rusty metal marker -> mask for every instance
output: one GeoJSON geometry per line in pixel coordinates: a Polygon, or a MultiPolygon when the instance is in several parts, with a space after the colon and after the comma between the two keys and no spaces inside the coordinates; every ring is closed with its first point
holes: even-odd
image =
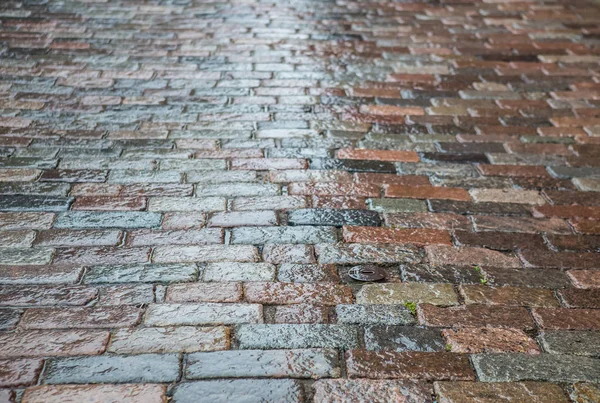
{"type": "Polygon", "coordinates": [[[364,266],[357,266],[353,267],[349,270],[348,275],[353,279],[358,281],[362,281],[369,282],[376,281],[384,279],[386,275],[385,271],[378,267],[373,265],[366,265],[364,266]]]}

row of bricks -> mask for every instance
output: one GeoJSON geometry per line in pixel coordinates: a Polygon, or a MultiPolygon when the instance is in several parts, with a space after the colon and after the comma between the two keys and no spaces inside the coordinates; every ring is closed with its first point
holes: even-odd
{"type": "MultiPolygon", "coordinates": [[[[87,270],[83,282],[93,286],[73,285],[19,285],[9,282],[9,276],[2,275],[2,281],[7,283],[0,292],[0,306],[7,307],[64,306],[83,306],[98,301],[100,305],[113,305],[120,294],[125,302],[126,294],[137,294],[131,304],[153,302],[155,294],[151,282],[171,283],[167,286],[161,285],[156,286],[156,300],[171,302],[246,302],[272,305],[299,304],[314,304],[328,306],[356,301],[360,304],[385,304],[398,305],[414,303],[426,303],[445,306],[457,305],[461,301],[466,304],[477,304],[540,307],[557,307],[561,305],[572,308],[599,308],[600,289],[594,288],[561,288],[554,292],[550,289],[503,286],[496,288],[464,282],[458,286],[456,293],[452,284],[442,283],[391,282],[383,284],[355,285],[338,285],[339,279],[335,271],[323,272],[324,276],[319,283],[267,282],[256,281],[246,282],[244,286],[234,277],[250,277],[251,273],[235,273],[235,269],[239,270],[245,268],[220,264],[210,264],[200,270],[194,265],[108,266],[91,267],[87,270]],[[126,285],[98,286],[104,284],[122,284],[135,283],[126,285]],[[206,282],[193,282],[199,277],[206,282]],[[355,298],[352,293],[353,288],[357,290],[355,298]]],[[[267,264],[257,264],[247,267],[248,271],[255,267],[256,274],[271,280],[275,277],[275,266],[267,264]]],[[[277,273],[280,280],[292,280],[296,270],[306,269],[301,265],[281,265],[277,273]]],[[[479,282],[485,282],[486,273],[475,267],[479,282]]],[[[577,273],[573,271],[573,280],[577,281],[577,273]]]]}
{"type": "MultiPolygon", "coordinates": [[[[141,283],[164,283],[193,281],[197,280],[235,282],[273,281],[305,283],[337,283],[341,281],[352,284],[352,280],[348,277],[348,267],[341,266],[336,271],[336,265],[330,264],[325,265],[290,263],[282,263],[278,265],[267,263],[211,263],[198,267],[193,264],[130,264],[101,262],[100,265],[86,267],[84,276],[84,266],[0,266],[0,283],[8,285],[28,285],[75,284],[83,281],[88,284],[141,283]]],[[[390,282],[417,282],[463,284],[475,284],[484,283],[488,285],[558,289],[572,286],[587,289],[600,287],[600,275],[596,269],[549,270],[545,268],[514,268],[417,264],[411,263],[398,266],[379,266],[390,282]]],[[[151,289],[136,288],[120,294],[117,289],[115,294],[128,301],[153,302],[151,289]]]]}
{"type": "MultiPolygon", "coordinates": [[[[173,392],[174,403],[188,403],[200,398],[209,398],[213,403],[227,402],[219,397],[225,394],[230,399],[250,398],[259,400],[272,399],[283,399],[291,403],[300,403],[304,401],[303,396],[314,394],[314,403],[342,403],[348,401],[369,401],[375,398],[385,401],[408,401],[418,403],[431,403],[434,394],[444,403],[462,403],[466,397],[476,399],[487,396],[498,396],[498,402],[506,402],[523,400],[533,403],[568,403],[572,401],[578,403],[592,401],[600,394],[600,390],[592,383],[579,383],[572,385],[567,392],[555,384],[542,382],[488,383],[479,383],[467,381],[435,382],[433,386],[422,383],[412,383],[396,380],[373,380],[361,379],[349,380],[337,379],[316,381],[306,393],[301,382],[294,380],[255,380],[243,379],[226,381],[222,380],[191,382],[175,388],[173,392]]],[[[163,403],[167,401],[167,386],[149,383],[142,385],[138,384],[70,385],[46,385],[26,388],[22,403],[59,403],[67,400],[78,401],[93,401],[98,396],[107,396],[121,401],[126,398],[129,403],[163,403]]],[[[0,396],[10,403],[13,396],[10,391],[0,389],[0,396]]]]}
{"type": "MultiPolygon", "coordinates": [[[[469,355],[445,352],[400,352],[384,350],[376,351],[358,349],[345,352],[345,363],[349,378],[394,379],[410,379],[418,381],[447,380],[475,381],[476,377],[485,382],[549,381],[569,383],[580,382],[596,382],[600,368],[600,359],[557,354],[532,354],[514,353],[469,355]]],[[[339,377],[341,373],[337,350],[294,349],[290,350],[241,350],[193,353],[186,356],[184,375],[186,379],[201,379],[220,378],[219,370],[233,378],[256,377],[283,377],[306,378],[339,377]]],[[[168,383],[180,380],[181,364],[178,353],[96,356],[50,359],[46,363],[42,377],[45,383],[54,384],[80,383],[87,378],[89,383],[168,383]]],[[[14,374],[12,379],[7,379],[3,386],[30,384],[38,377],[43,360],[29,359],[16,359],[11,362],[1,361],[14,374]]]]}
{"type": "MultiPolygon", "coordinates": [[[[157,263],[178,263],[257,262],[261,260],[258,247],[250,245],[214,245],[166,245],[162,246],[121,248],[114,247],[62,248],[41,247],[28,249],[24,248],[0,249],[0,254],[3,264],[19,266],[52,264],[59,265],[74,265],[125,264],[152,262],[157,263]]],[[[262,249],[263,260],[268,263],[278,264],[285,263],[355,264],[378,263],[396,264],[401,259],[406,263],[414,264],[422,261],[420,249],[410,245],[360,243],[336,244],[319,243],[315,245],[295,244],[286,243],[278,244],[266,243],[262,249]]],[[[428,262],[435,265],[477,266],[507,268],[521,268],[597,269],[598,263],[594,252],[556,252],[540,249],[523,249],[517,256],[479,247],[456,247],[440,245],[425,246],[428,262]]]]}

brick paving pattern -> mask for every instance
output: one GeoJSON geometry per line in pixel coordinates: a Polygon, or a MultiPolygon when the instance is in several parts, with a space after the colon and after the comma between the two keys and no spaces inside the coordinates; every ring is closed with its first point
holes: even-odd
{"type": "Polygon", "coordinates": [[[584,0],[4,0],[0,8],[0,402],[247,403],[599,403],[600,399],[600,3],[584,0]],[[354,280],[348,270],[373,267],[386,277],[374,283],[354,280]]]}

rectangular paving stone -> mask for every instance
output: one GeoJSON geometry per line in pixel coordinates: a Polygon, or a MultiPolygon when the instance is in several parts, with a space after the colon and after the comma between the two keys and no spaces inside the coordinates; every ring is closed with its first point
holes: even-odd
{"type": "Polygon", "coordinates": [[[175,381],[179,378],[180,366],[178,355],[174,354],[139,354],[141,355],[123,356],[119,355],[54,359],[48,361],[44,374],[44,382],[50,384],[66,384],[101,383],[166,383],[175,381]]]}
{"type": "Polygon", "coordinates": [[[202,262],[220,262],[224,261],[243,262],[253,262],[258,260],[258,253],[256,248],[252,246],[240,245],[206,245],[204,246],[160,246],[155,248],[152,259],[156,263],[202,262]]]}
{"type": "Polygon", "coordinates": [[[113,332],[110,343],[107,349],[108,353],[125,354],[156,353],[162,354],[179,352],[188,353],[200,351],[206,351],[223,350],[229,348],[229,330],[224,327],[200,327],[181,326],[177,327],[164,327],[129,329],[119,329],[113,332]]]}
{"type": "Polygon", "coordinates": [[[378,213],[370,210],[314,209],[303,209],[299,210],[294,210],[288,213],[288,225],[307,225],[342,226],[347,225],[370,226],[377,226],[381,225],[381,220],[378,213]]]}
{"type": "Polygon", "coordinates": [[[469,363],[468,356],[459,354],[440,352],[429,353],[425,352],[405,352],[385,351],[351,350],[345,353],[348,373],[349,378],[388,378],[430,380],[475,380],[475,375],[469,363]]]}
{"type": "Polygon", "coordinates": [[[403,325],[415,323],[415,319],[410,310],[402,305],[387,305],[365,304],[341,304],[336,306],[335,311],[337,323],[360,324],[375,324],[398,325],[403,325]]]}
{"type": "Polygon", "coordinates": [[[78,328],[101,328],[124,327],[136,325],[140,320],[142,313],[140,308],[133,306],[119,306],[117,307],[81,307],[59,308],[34,308],[26,310],[20,322],[21,327],[28,329],[46,329],[69,328],[73,327],[78,328]]]}
{"type": "Polygon", "coordinates": [[[600,330],[600,311],[593,309],[579,309],[557,308],[536,308],[532,311],[532,315],[541,329],[558,330],[565,329],[580,330],[600,330]]]}
{"type": "Polygon", "coordinates": [[[45,265],[50,263],[54,255],[55,251],[53,248],[12,248],[10,249],[0,249],[0,262],[5,265],[21,266],[30,265],[45,265]]]}
{"type": "Polygon", "coordinates": [[[253,196],[276,196],[280,194],[280,187],[274,184],[244,183],[235,183],[216,184],[201,184],[195,185],[195,194],[197,197],[220,196],[232,197],[253,196]]]}
{"type": "Polygon", "coordinates": [[[60,214],[57,218],[54,224],[54,228],[70,228],[74,229],[83,228],[146,228],[159,227],[161,219],[160,214],[148,212],[77,212],[73,211],[60,214]]]}
{"type": "Polygon", "coordinates": [[[35,245],[40,246],[66,247],[87,246],[116,246],[120,243],[123,233],[117,230],[86,230],[55,229],[49,230],[38,231],[35,240],[35,245]]]}
{"type": "Polygon", "coordinates": [[[411,351],[432,352],[445,350],[445,344],[443,339],[439,330],[412,326],[402,326],[388,325],[383,323],[380,325],[365,327],[364,339],[365,337],[365,349],[370,350],[411,351]]]}
{"type": "Polygon", "coordinates": [[[398,263],[418,263],[421,259],[418,250],[409,246],[388,245],[374,244],[341,244],[335,245],[319,244],[314,246],[320,264],[343,264],[398,263]]]}
{"type": "Polygon", "coordinates": [[[472,356],[472,361],[479,380],[483,382],[511,382],[527,380],[555,382],[579,382],[584,381],[593,382],[600,377],[600,359],[577,356],[548,354],[532,355],[512,353],[510,354],[485,354],[472,356]]]}
{"type": "Polygon", "coordinates": [[[164,283],[192,281],[197,279],[199,271],[195,264],[144,264],[122,265],[102,265],[89,267],[86,271],[84,282],[87,284],[146,282],[151,283],[160,282],[164,283]]]}
{"type": "Polygon", "coordinates": [[[36,235],[34,231],[28,230],[18,230],[16,231],[0,231],[0,244],[5,248],[26,248],[31,247],[36,235]]]}
{"type": "Polygon", "coordinates": [[[30,195],[3,195],[0,199],[0,211],[31,212],[59,212],[68,210],[74,199],[69,197],[42,196],[30,195]]]}
{"type": "Polygon", "coordinates": [[[292,403],[300,403],[303,401],[301,384],[297,380],[285,379],[278,380],[268,379],[253,380],[247,379],[227,379],[225,380],[216,380],[189,382],[179,384],[174,388],[173,399],[175,403],[189,403],[198,402],[199,399],[204,399],[214,403],[226,403],[236,401],[258,401],[266,403],[277,403],[281,402],[292,403]]]}
{"type": "Polygon", "coordinates": [[[442,333],[446,341],[446,345],[449,351],[460,353],[493,353],[516,352],[530,354],[539,354],[540,350],[536,342],[527,335],[524,331],[517,329],[508,329],[484,327],[481,328],[473,327],[458,329],[444,329],[442,333]]]}
{"type": "Polygon", "coordinates": [[[233,227],[256,226],[269,226],[278,225],[278,217],[274,211],[261,210],[263,211],[254,211],[250,213],[242,212],[230,212],[216,213],[212,215],[208,223],[208,227],[225,227],[229,228],[233,227]]]}
{"type": "Polygon", "coordinates": [[[252,303],[273,304],[287,304],[312,303],[326,305],[335,305],[343,303],[352,303],[353,299],[351,288],[342,285],[320,284],[303,284],[285,283],[253,282],[244,285],[244,297],[247,301],[252,303]]]}
{"type": "Polygon", "coordinates": [[[129,248],[105,247],[89,247],[87,248],[61,248],[56,250],[54,256],[53,263],[59,265],[86,265],[109,264],[117,264],[122,263],[126,264],[135,263],[144,263],[149,261],[152,249],[147,247],[129,248]]]}
{"type": "Polygon", "coordinates": [[[497,403],[511,402],[550,403],[569,403],[568,399],[559,385],[543,382],[520,382],[508,383],[500,382],[496,383],[470,382],[460,381],[458,382],[435,382],[434,384],[436,393],[439,397],[441,403],[453,403],[470,402],[477,403],[484,402],[492,397],[497,403]]]}
{"type": "Polygon", "coordinates": [[[23,212],[0,212],[0,230],[10,230],[41,229],[47,229],[51,227],[55,217],[55,215],[51,213],[23,212]]]}
{"type": "Polygon", "coordinates": [[[201,282],[193,283],[179,283],[168,286],[165,295],[165,300],[169,302],[237,302],[241,301],[243,294],[242,284],[234,282],[211,282],[207,283],[201,282]]]}
{"type": "Polygon", "coordinates": [[[171,230],[172,231],[150,230],[133,230],[128,232],[127,237],[127,246],[147,246],[170,245],[205,244],[219,244],[223,242],[223,231],[219,229],[203,228],[203,229],[171,230]]]}
{"type": "Polygon", "coordinates": [[[464,305],[449,307],[440,307],[429,304],[419,304],[417,311],[420,324],[435,327],[495,327],[525,329],[534,329],[533,321],[527,310],[522,307],[516,307],[485,305],[464,305]]]}
{"type": "Polygon", "coordinates": [[[354,326],[344,325],[310,324],[262,324],[260,325],[241,325],[235,331],[235,336],[239,343],[241,349],[291,349],[314,348],[339,348],[343,349],[356,348],[358,345],[358,335],[357,330],[354,326]]]}
{"type": "Polygon", "coordinates": [[[23,266],[18,266],[0,265],[0,284],[72,284],[77,282],[83,272],[83,267],[63,266],[37,266],[33,265],[23,266]]]}
{"type": "Polygon", "coordinates": [[[361,287],[356,296],[357,303],[366,304],[396,304],[401,305],[405,303],[424,303],[447,306],[458,304],[458,298],[451,284],[432,284],[410,283],[391,283],[387,284],[369,284],[361,287]]]}
{"type": "Polygon", "coordinates": [[[8,360],[0,360],[0,368],[2,368],[0,375],[0,387],[22,387],[32,385],[36,382],[42,369],[43,361],[38,359],[12,359],[8,360]]]}
{"type": "Polygon", "coordinates": [[[456,248],[449,246],[426,246],[425,249],[430,263],[437,265],[446,264],[464,266],[475,265],[506,268],[516,268],[521,267],[520,260],[515,256],[506,255],[499,252],[490,250],[483,248],[476,248],[468,247],[456,248]]]}
{"type": "Polygon", "coordinates": [[[234,304],[204,303],[172,304],[151,304],[148,308],[144,317],[144,323],[151,326],[169,326],[192,325],[214,325],[227,324],[250,323],[263,323],[263,317],[262,306],[255,304],[234,304]]]}
{"type": "Polygon", "coordinates": [[[307,378],[338,377],[342,374],[338,361],[338,355],[336,350],[312,349],[308,350],[243,350],[188,354],[186,365],[185,378],[192,379],[256,377],[276,377],[307,378]]]}
{"type": "Polygon", "coordinates": [[[276,266],[270,263],[250,263],[228,262],[222,263],[209,263],[204,268],[202,278],[205,281],[225,282],[232,281],[274,281],[276,273],[276,266]]]}
{"type": "Polygon", "coordinates": [[[414,212],[427,212],[427,205],[426,201],[414,199],[389,199],[385,198],[379,199],[374,198],[366,200],[370,209],[382,213],[414,212]]]}
{"type": "Polygon", "coordinates": [[[333,243],[338,239],[335,228],[331,227],[321,227],[300,226],[296,227],[257,227],[235,228],[231,229],[231,244],[251,244],[256,245],[270,243],[293,244],[295,243],[302,244],[333,243]]]}
{"type": "Polygon", "coordinates": [[[255,197],[237,197],[232,200],[232,210],[243,211],[247,211],[267,209],[274,210],[301,209],[307,207],[306,197],[302,196],[268,196],[262,197],[259,196],[255,197]]]}
{"type": "Polygon", "coordinates": [[[109,332],[102,330],[35,330],[6,333],[0,334],[0,358],[29,357],[66,356],[89,355],[97,355],[103,353],[108,342],[109,332]]]}
{"type": "Polygon", "coordinates": [[[432,388],[424,383],[396,380],[340,379],[333,379],[329,380],[319,380],[313,384],[313,388],[315,392],[314,399],[316,403],[367,402],[403,402],[410,403],[427,402],[432,394],[432,388]]]}
{"type": "Polygon", "coordinates": [[[446,231],[431,229],[408,229],[386,228],[355,226],[344,226],[342,232],[343,240],[348,243],[369,243],[392,244],[405,244],[421,246],[436,244],[447,245],[451,245],[450,234],[446,231]]]}
{"type": "Polygon", "coordinates": [[[129,403],[162,403],[166,398],[166,386],[153,384],[124,384],[120,385],[43,385],[27,388],[23,396],[23,402],[30,403],[57,403],[71,401],[84,401],[92,403],[96,403],[103,399],[110,401],[121,401],[126,398],[129,403]]]}
{"type": "Polygon", "coordinates": [[[573,308],[596,308],[600,306],[600,290],[594,289],[584,290],[586,289],[567,289],[565,290],[560,290],[558,294],[566,307],[573,308]]]}
{"type": "Polygon", "coordinates": [[[86,305],[97,297],[98,293],[96,289],[83,286],[68,286],[58,287],[54,285],[13,285],[0,288],[0,306],[24,307],[31,306],[50,306],[54,305],[73,306],[77,306],[86,305]]]}
{"type": "Polygon", "coordinates": [[[531,288],[505,286],[496,288],[483,285],[461,285],[459,289],[460,293],[463,297],[466,304],[479,304],[500,305],[519,306],[542,307],[558,307],[559,303],[551,290],[531,288]]]}
{"type": "Polygon", "coordinates": [[[148,200],[148,211],[155,212],[177,211],[200,212],[205,212],[224,211],[226,206],[226,202],[225,198],[217,197],[150,197],[148,200]]]}
{"type": "Polygon", "coordinates": [[[552,354],[563,354],[589,356],[597,356],[600,348],[600,332],[594,331],[575,331],[557,330],[555,331],[543,331],[538,337],[539,342],[545,351],[552,354]]]}

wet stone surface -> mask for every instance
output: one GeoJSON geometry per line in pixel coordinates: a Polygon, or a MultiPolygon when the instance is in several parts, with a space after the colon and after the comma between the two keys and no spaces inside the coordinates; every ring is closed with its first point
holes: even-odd
{"type": "Polygon", "coordinates": [[[348,210],[326,209],[308,209],[304,210],[296,210],[288,214],[288,225],[318,225],[341,226],[345,225],[368,226],[378,226],[382,223],[378,213],[367,210],[348,210]]]}
{"type": "Polygon", "coordinates": [[[600,57],[600,3],[591,0],[463,1],[160,0],[94,1],[0,1],[0,401],[14,403],[90,402],[173,403],[597,403],[600,353],[600,57]]]}

